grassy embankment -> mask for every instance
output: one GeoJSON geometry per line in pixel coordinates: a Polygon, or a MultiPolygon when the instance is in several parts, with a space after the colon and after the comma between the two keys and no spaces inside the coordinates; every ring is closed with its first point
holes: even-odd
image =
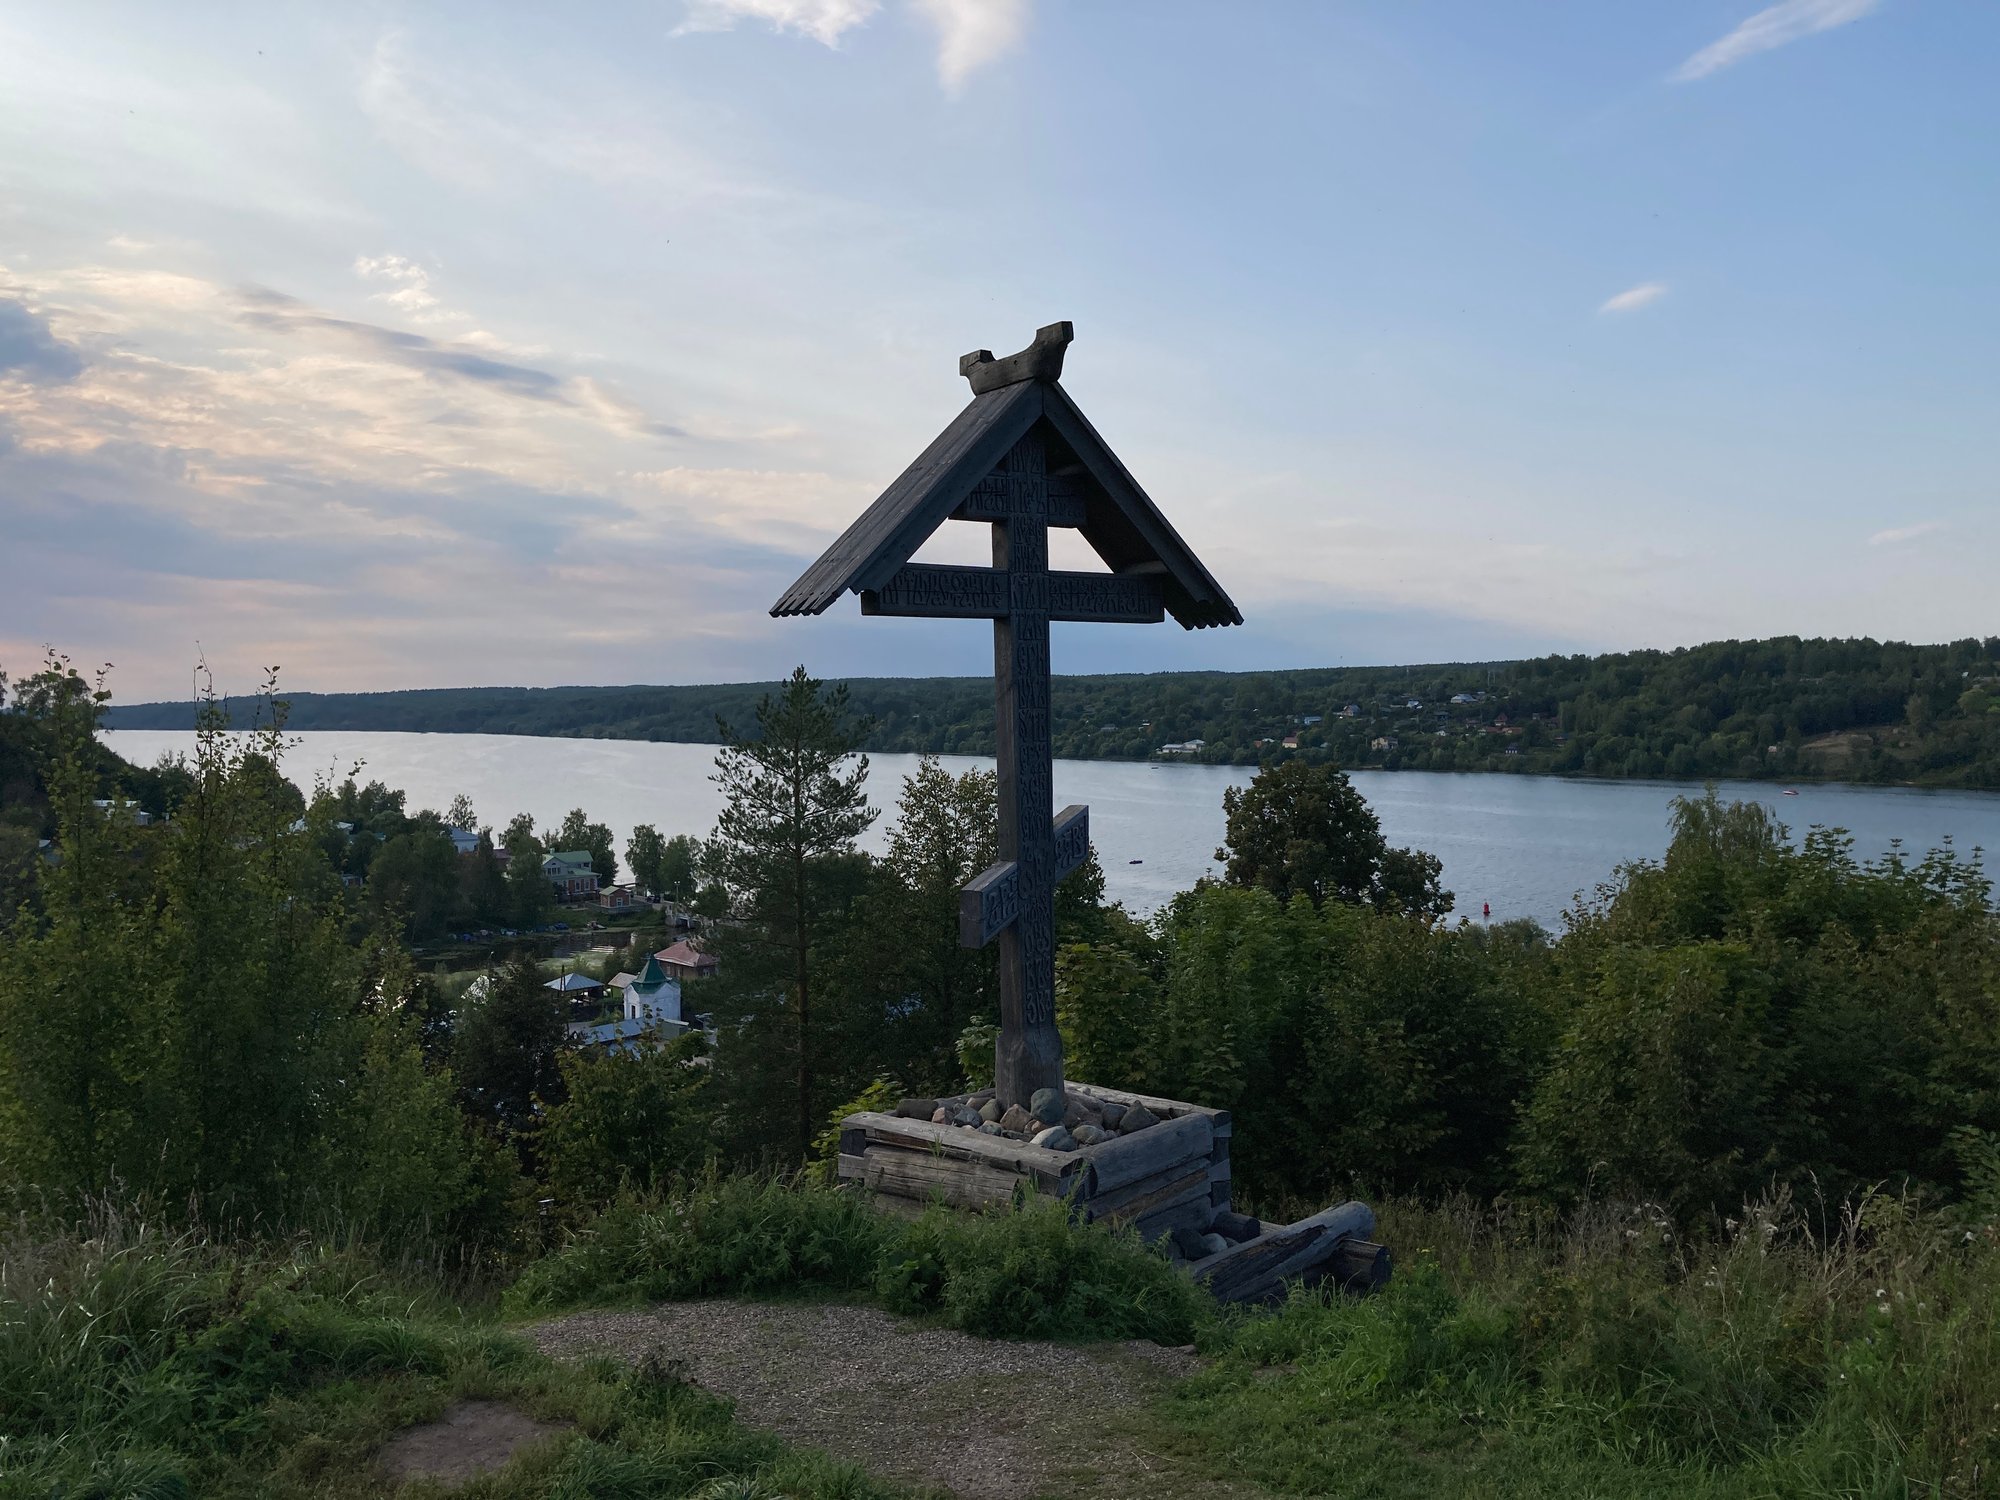
{"type": "Polygon", "coordinates": [[[0,1259],[0,1495],[313,1496],[368,1492],[372,1452],[387,1435],[462,1396],[498,1397],[573,1428],[466,1493],[489,1497],[774,1493],[840,1500],[888,1493],[864,1474],[735,1426],[725,1405],[658,1369],[552,1365],[507,1331],[504,1317],[648,1297],[818,1295],[870,1301],[986,1336],[1194,1339],[1212,1363],[1147,1417],[1148,1438],[1193,1468],[1286,1493],[1340,1495],[1968,1496],[1994,1492],[2000,1443],[2000,1246],[1991,1232],[1883,1199],[1822,1217],[1777,1204],[1708,1241],[1685,1240],[1650,1212],[1588,1211],[1563,1223],[1453,1207],[1387,1206],[1383,1232],[1403,1254],[1397,1282],[1372,1300],[1308,1294],[1269,1314],[1218,1311],[1160,1261],[1102,1230],[1071,1228],[1056,1213],[893,1221],[829,1190],[736,1180],[613,1211],[520,1277],[499,1305],[422,1267],[306,1240],[238,1246],[105,1213],[70,1231],[16,1226],[0,1259]]]}

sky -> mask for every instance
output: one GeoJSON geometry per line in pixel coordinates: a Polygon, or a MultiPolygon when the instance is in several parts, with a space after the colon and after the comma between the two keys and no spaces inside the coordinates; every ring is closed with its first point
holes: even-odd
{"type": "MultiPolygon", "coordinates": [[[[1042,323],[1075,322],[1063,384],[1239,605],[1241,629],[1058,625],[1057,671],[1140,671],[1475,660],[1791,633],[1939,640],[2000,633],[2000,88],[2000,6],[1966,0],[1490,4],[1490,0],[670,0],[580,7],[0,4],[0,668],[21,676],[52,646],[110,674],[121,702],[185,695],[199,663],[235,693],[276,665],[291,689],[704,681],[991,670],[982,624],[861,618],[851,597],[818,619],[769,619],[775,597],[962,407],[959,354],[1020,349],[1042,323]]],[[[922,556],[983,562],[983,528],[951,523],[922,556]]],[[[1057,564],[1095,565],[1066,533],[1057,564]]]]}

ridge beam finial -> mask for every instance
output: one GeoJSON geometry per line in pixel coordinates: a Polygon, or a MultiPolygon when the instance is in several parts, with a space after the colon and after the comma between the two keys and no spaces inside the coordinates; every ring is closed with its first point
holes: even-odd
{"type": "Polygon", "coordinates": [[[1060,378],[1066,348],[1074,339],[1073,324],[1066,320],[1039,328],[1033,341],[1026,349],[996,360],[988,349],[978,349],[961,357],[960,374],[968,380],[975,395],[1032,380],[1054,382],[1060,378]]]}

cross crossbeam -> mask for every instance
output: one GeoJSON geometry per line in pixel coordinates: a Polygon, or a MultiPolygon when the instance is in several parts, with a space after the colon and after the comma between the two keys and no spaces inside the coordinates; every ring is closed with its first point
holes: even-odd
{"type": "MultiPolygon", "coordinates": [[[[908,563],[878,590],[863,591],[860,604],[864,615],[946,618],[1000,618],[1016,608],[1007,571],[973,566],[908,563]]],[[[1043,574],[1041,609],[1052,622],[1158,623],[1165,618],[1164,589],[1158,576],[1050,570],[1043,574]]]]}
{"type": "MultiPolygon", "coordinates": [[[[967,948],[984,947],[1016,920],[1020,909],[1019,864],[1005,859],[993,864],[962,889],[960,904],[960,945],[967,948]]],[[[1059,883],[1087,860],[1090,848],[1088,806],[1072,803],[1055,820],[1053,830],[1053,883],[1059,883]]]]}

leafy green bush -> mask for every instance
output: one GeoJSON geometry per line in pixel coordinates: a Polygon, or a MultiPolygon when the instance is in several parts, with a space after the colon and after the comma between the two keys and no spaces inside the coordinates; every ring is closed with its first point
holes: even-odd
{"type": "Polygon", "coordinates": [[[543,1310],[609,1299],[656,1300],[727,1294],[770,1294],[806,1288],[859,1291],[871,1285],[876,1260],[895,1227],[856,1195],[811,1182],[772,1177],[722,1177],[710,1175],[656,1197],[625,1199],[573,1234],[561,1250],[530,1266],[506,1295],[510,1305],[520,1311],[543,1310]]]}
{"type": "Polygon", "coordinates": [[[886,1247],[875,1281],[876,1295],[894,1312],[938,1316],[950,1325],[981,1336],[1059,1339],[1149,1339],[1170,1345],[1191,1341],[1208,1300],[1166,1260],[1145,1250],[1134,1235],[1077,1225],[1058,1202],[1038,1198],[1011,1212],[970,1217],[934,1208],[886,1247]]]}
{"type": "Polygon", "coordinates": [[[1172,1344],[1190,1340],[1207,1301],[1185,1277],[1130,1236],[1074,1222],[1059,1203],[1034,1198],[1014,1210],[971,1216],[935,1208],[912,1224],[885,1216],[860,1197],[810,1180],[708,1177],[655,1199],[623,1201],[573,1237],[561,1250],[528,1268],[506,1296],[518,1312],[542,1311],[590,1302],[825,1291],[870,1294],[894,1311],[930,1316],[980,1336],[1098,1339],[1150,1338],[1172,1344]]]}

